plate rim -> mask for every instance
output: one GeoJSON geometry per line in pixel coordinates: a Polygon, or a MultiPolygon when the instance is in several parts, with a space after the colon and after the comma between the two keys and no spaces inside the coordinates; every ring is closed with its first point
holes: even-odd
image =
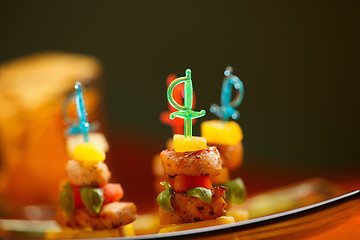
{"type": "Polygon", "coordinates": [[[314,213],[320,211],[339,205],[352,200],[360,199],[360,190],[358,189],[327,200],[306,206],[286,211],[243,221],[221,225],[201,228],[168,233],[154,234],[141,235],[132,237],[123,237],[105,238],[108,239],[134,239],[138,240],[153,239],[179,239],[199,237],[205,237],[208,235],[217,235],[227,233],[231,233],[236,231],[245,230],[253,228],[271,223],[278,222],[293,218],[300,216],[309,215],[314,213]]]}

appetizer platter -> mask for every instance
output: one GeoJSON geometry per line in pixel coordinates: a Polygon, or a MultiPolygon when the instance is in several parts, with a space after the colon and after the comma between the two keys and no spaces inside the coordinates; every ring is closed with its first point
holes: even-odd
{"type": "MultiPolygon", "coordinates": [[[[303,204],[304,207],[242,221],[229,224],[167,233],[159,234],[151,234],[126,237],[114,237],[100,236],[93,234],[81,238],[94,239],[197,239],[240,239],[244,238],[257,239],[302,239],[321,240],[330,239],[334,236],[340,237],[337,239],[353,239],[359,235],[357,228],[360,218],[360,190],[356,190],[336,197],[313,204],[308,205],[303,201],[299,201],[298,204],[303,204]]],[[[33,239],[46,238],[46,231],[57,228],[54,221],[20,220],[12,220],[0,219],[0,225],[2,229],[2,238],[8,238],[33,239]]]]}
{"type": "Polygon", "coordinates": [[[158,195],[153,199],[157,206],[152,213],[139,213],[135,204],[131,201],[123,201],[124,190],[119,183],[110,183],[111,172],[105,161],[109,145],[104,135],[99,132],[94,132],[97,128],[96,123],[89,123],[82,85],[79,81],[75,85],[75,92],[65,102],[65,106],[75,98],[76,114],[75,120],[67,116],[65,107],[64,116],[68,127],[66,131],[66,146],[69,157],[66,167],[66,179],[60,183],[59,203],[54,220],[28,220],[0,219],[0,237],[5,238],[85,239],[248,239],[308,239],[315,240],[317,235],[327,237],[321,233],[337,234],[337,227],[360,223],[360,190],[347,193],[335,184],[321,179],[311,179],[307,181],[251,196],[247,196],[245,185],[240,177],[231,178],[231,173],[240,167],[243,161],[242,128],[235,120],[241,115],[237,109],[244,96],[244,87],[242,81],[234,75],[232,67],[227,67],[224,72],[224,77],[221,92],[221,105],[212,105],[209,110],[221,119],[201,122],[201,136],[193,136],[192,129],[195,119],[205,116],[205,110],[195,111],[195,94],[192,83],[191,70],[187,69],[184,77],[168,76],[167,97],[170,111],[161,115],[161,121],[173,127],[173,138],[167,141],[166,149],[155,156],[152,163],[155,190],[158,195]]]}
{"type": "Polygon", "coordinates": [[[133,239],[227,239],[292,239],[296,240],[307,239],[317,239],[315,235],[319,234],[321,239],[330,239],[336,234],[343,235],[343,231],[348,229],[344,225],[349,224],[350,235],[344,235],[351,236],[358,237],[359,233],[354,228],[359,221],[360,207],[360,189],[352,192],[324,201],[297,209],[271,215],[234,223],[188,230],[177,232],[171,232],[153,235],[155,234],[134,237],[133,239]],[[329,231],[329,234],[320,234],[329,231]],[[343,228],[338,227],[343,225],[343,228]]]}

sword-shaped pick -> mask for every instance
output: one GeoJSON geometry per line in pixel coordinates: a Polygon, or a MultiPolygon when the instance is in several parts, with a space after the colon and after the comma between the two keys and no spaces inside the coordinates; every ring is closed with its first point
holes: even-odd
{"type": "Polygon", "coordinates": [[[233,70],[230,66],[225,69],[224,73],[225,77],[223,81],[222,89],[221,94],[221,106],[214,104],[210,106],[210,111],[216,115],[225,122],[227,122],[229,118],[235,119],[239,118],[240,114],[235,108],[239,106],[243,99],[244,95],[244,87],[242,81],[236,76],[232,74],[233,70]],[[231,101],[232,92],[232,88],[235,88],[237,91],[235,98],[231,101]]]}
{"type": "Polygon", "coordinates": [[[167,97],[169,102],[173,107],[179,111],[171,113],[169,116],[170,119],[174,119],[175,117],[184,118],[184,135],[187,139],[192,137],[192,119],[196,119],[205,115],[205,110],[201,110],[200,112],[192,111],[193,103],[193,89],[191,77],[191,71],[192,70],[188,69],[185,71],[186,75],[185,77],[180,77],[172,81],[169,85],[167,91],[167,97]],[[184,83],[184,106],[181,105],[173,99],[173,91],[176,85],[181,84],[179,83],[184,83]]]}
{"type": "Polygon", "coordinates": [[[81,134],[84,136],[84,140],[85,142],[89,142],[89,133],[88,135],[89,130],[95,130],[93,129],[98,127],[96,125],[92,126],[91,125],[87,120],[87,113],[84,99],[82,89],[82,85],[80,82],[76,82],[75,87],[76,93],[71,95],[67,100],[65,105],[64,106],[64,112],[65,120],[70,123],[70,126],[66,129],[66,134],[71,135],[81,134]],[[76,107],[77,111],[77,121],[75,121],[71,119],[65,114],[67,106],[69,103],[75,96],[76,107]]]}
{"type": "MultiPolygon", "coordinates": [[[[165,111],[161,112],[160,117],[160,121],[164,124],[168,125],[172,127],[173,134],[184,134],[184,122],[182,119],[178,118],[171,120],[169,119],[169,115],[177,110],[169,103],[168,102],[168,107],[169,111],[165,111]]],[[[182,104],[184,103],[184,84],[174,87],[174,88],[172,96],[177,103],[182,104]]],[[[169,74],[166,80],[167,88],[171,82],[177,78],[178,77],[174,74],[169,74]]],[[[193,108],[194,108],[196,104],[196,99],[194,91],[193,93],[193,108]]],[[[193,120],[193,124],[194,124],[196,120],[193,120]]]]}

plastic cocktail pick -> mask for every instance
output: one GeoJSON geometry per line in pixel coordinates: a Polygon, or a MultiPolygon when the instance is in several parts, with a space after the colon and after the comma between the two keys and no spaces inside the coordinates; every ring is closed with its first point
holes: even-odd
{"type": "Polygon", "coordinates": [[[192,111],[193,103],[193,90],[191,76],[191,71],[192,70],[188,69],[185,71],[186,75],[185,77],[180,77],[172,81],[168,87],[167,92],[167,97],[169,102],[173,107],[179,111],[171,113],[169,116],[170,119],[174,119],[175,117],[179,117],[184,119],[184,136],[189,138],[192,137],[192,119],[196,119],[205,115],[205,110],[201,110],[200,112],[192,111]],[[180,83],[184,83],[184,107],[175,101],[173,97],[173,93],[174,87],[180,83]]]}
{"type": "Polygon", "coordinates": [[[221,106],[214,104],[210,106],[210,111],[219,117],[225,122],[230,118],[235,119],[239,118],[239,112],[235,108],[239,106],[243,99],[244,93],[244,87],[242,81],[236,76],[232,74],[233,70],[230,66],[225,69],[224,73],[225,77],[223,81],[222,89],[221,94],[221,106]],[[231,102],[232,92],[233,87],[237,90],[235,98],[231,102]]]}
{"type": "MultiPolygon", "coordinates": [[[[184,122],[182,119],[178,118],[171,120],[169,119],[169,115],[177,110],[169,103],[168,104],[169,111],[163,111],[160,115],[160,121],[164,124],[168,125],[172,127],[173,134],[184,134],[184,122]]],[[[183,97],[184,99],[184,84],[182,84],[175,87],[174,87],[172,96],[175,101],[180,104],[184,103],[183,97]]],[[[176,79],[178,77],[174,74],[169,74],[166,80],[167,86],[168,87],[172,81],[176,79]]],[[[196,99],[194,91],[193,94],[193,106],[192,110],[194,108],[196,104],[196,99]]],[[[193,124],[197,120],[193,119],[193,124]]]]}
{"type": "Polygon", "coordinates": [[[89,142],[89,134],[88,134],[90,127],[90,125],[87,120],[87,113],[84,99],[82,91],[82,85],[80,82],[76,82],[75,87],[76,93],[72,95],[67,99],[65,109],[69,103],[71,99],[75,97],[77,113],[78,120],[79,121],[75,122],[72,120],[65,114],[65,120],[72,123],[68,128],[66,132],[67,134],[71,135],[80,134],[80,133],[84,136],[84,140],[85,142],[89,142]]]}

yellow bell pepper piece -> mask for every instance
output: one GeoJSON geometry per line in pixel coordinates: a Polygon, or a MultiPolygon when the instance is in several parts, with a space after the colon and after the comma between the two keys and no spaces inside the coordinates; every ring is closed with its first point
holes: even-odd
{"type": "Polygon", "coordinates": [[[118,227],[120,237],[121,236],[135,236],[135,231],[133,227],[133,225],[134,224],[131,223],[127,224],[128,225],[118,227]]]}
{"type": "Polygon", "coordinates": [[[202,150],[207,148],[207,143],[205,138],[201,137],[196,137],[186,138],[184,135],[174,134],[173,139],[173,146],[175,151],[178,152],[182,152],[195,151],[202,150]]]}
{"type": "Polygon", "coordinates": [[[202,137],[206,138],[207,141],[212,144],[227,145],[234,145],[238,143],[242,140],[243,136],[243,135],[242,131],[240,127],[236,122],[232,121],[225,122],[218,120],[213,120],[209,121],[206,121],[201,124],[201,131],[202,137]]]}
{"type": "Polygon", "coordinates": [[[136,235],[157,234],[161,227],[158,213],[156,212],[157,213],[144,214],[138,215],[136,219],[137,220],[133,222],[133,227],[136,235]]]}
{"type": "Polygon", "coordinates": [[[75,149],[73,155],[74,160],[92,163],[100,162],[105,160],[105,153],[99,148],[94,144],[89,142],[88,142],[78,145],[75,149]]]}
{"type": "MultiPolygon", "coordinates": [[[[90,142],[96,145],[105,152],[105,153],[109,151],[109,145],[103,133],[97,132],[90,132],[88,133],[89,137],[89,142],[90,142]]],[[[70,135],[66,137],[66,146],[69,156],[72,156],[75,148],[79,145],[83,143],[84,143],[84,138],[82,134],[77,134],[79,135],[70,135]]]]}
{"type": "Polygon", "coordinates": [[[100,230],[93,230],[89,228],[77,229],[76,229],[65,227],[60,230],[55,231],[51,231],[51,230],[45,233],[45,239],[77,239],[81,238],[82,239],[89,238],[93,239],[94,238],[105,238],[124,237],[128,237],[135,236],[135,232],[131,223],[124,226],[121,226],[117,228],[112,229],[100,230]]]}
{"type": "Polygon", "coordinates": [[[245,209],[240,208],[232,207],[233,206],[232,204],[230,208],[227,212],[226,215],[228,216],[232,216],[234,218],[235,222],[239,222],[241,221],[248,220],[249,218],[249,214],[247,210],[245,209]]]}
{"type": "Polygon", "coordinates": [[[223,216],[212,220],[208,220],[190,223],[178,224],[174,224],[168,225],[161,229],[160,229],[159,233],[165,233],[179,231],[194,229],[200,228],[213,226],[226,224],[235,222],[234,218],[230,216],[223,216]]]}

